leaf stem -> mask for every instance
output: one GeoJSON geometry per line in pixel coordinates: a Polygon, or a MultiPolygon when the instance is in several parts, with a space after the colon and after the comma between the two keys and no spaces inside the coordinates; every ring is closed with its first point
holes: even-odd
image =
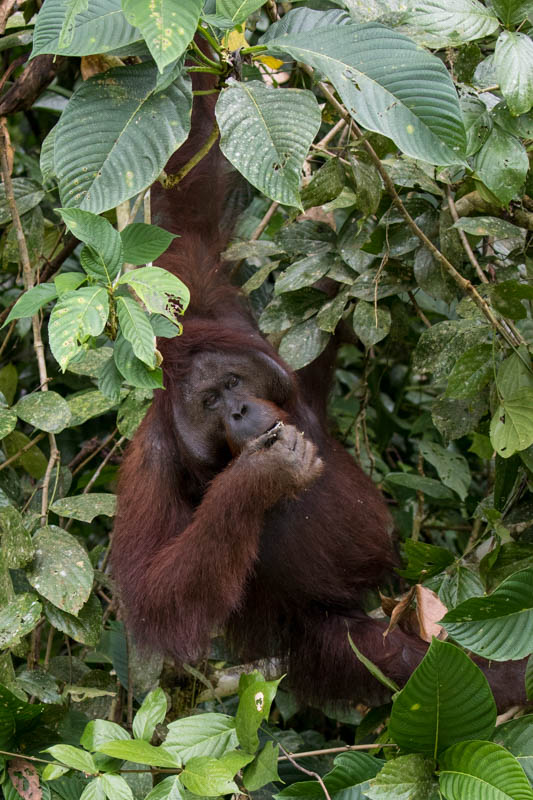
{"type": "Polygon", "coordinates": [[[191,43],[192,48],[199,59],[205,64],[218,70],[220,69],[220,63],[215,61],[205,54],[198,45],[193,39],[191,43]]]}
{"type": "Polygon", "coordinates": [[[219,54],[221,53],[221,48],[216,38],[212,35],[208,29],[200,25],[197,29],[197,33],[198,33],[206,39],[213,49],[219,54]]]}
{"type": "Polygon", "coordinates": [[[208,153],[219,137],[219,129],[216,121],[208,138],[202,147],[197,152],[176,174],[166,175],[159,179],[164,189],[171,189],[178,185],[185,177],[208,153]]]}
{"type": "Polygon", "coordinates": [[[253,54],[265,52],[269,49],[266,45],[256,45],[251,47],[242,48],[240,51],[242,56],[253,54]]]}

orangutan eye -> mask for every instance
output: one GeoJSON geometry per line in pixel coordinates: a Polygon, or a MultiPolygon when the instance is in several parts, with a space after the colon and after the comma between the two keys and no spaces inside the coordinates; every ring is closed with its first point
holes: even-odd
{"type": "Polygon", "coordinates": [[[226,388],[229,389],[233,388],[235,386],[239,383],[239,378],[235,375],[231,375],[228,379],[226,383],[226,388]]]}
{"type": "Polygon", "coordinates": [[[218,393],[213,391],[209,393],[204,397],[203,402],[203,407],[211,409],[215,407],[218,401],[219,396],[218,393]]]}

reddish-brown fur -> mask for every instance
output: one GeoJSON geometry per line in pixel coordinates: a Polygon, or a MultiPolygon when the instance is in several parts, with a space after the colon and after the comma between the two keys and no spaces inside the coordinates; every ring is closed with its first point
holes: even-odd
{"type": "MultiPolygon", "coordinates": [[[[283,409],[283,417],[314,443],[325,467],[310,486],[281,489],[279,473],[268,461],[253,471],[241,457],[215,468],[200,463],[184,445],[174,422],[182,385],[198,352],[265,354],[283,365],[275,351],[259,333],[237,290],[230,285],[219,258],[230,232],[220,224],[230,177],[216,147],[176,190],[165,192],[159,185],[153,186],[153,221],[181,235],[159,263],[182,278],[191,290],[191,305],[184,318],[183,336],[161,342],[166,391],[156,391],[153,405],[130,446],[121,471],[118,513],[113,542],[113,570],[134,636],[141,646],[163,650],[183,663],[208,653],[210,634],[223,628],[237,656],[247,659],[277,655],[287,663],[289,681],[302,698],[313,701],[383,701],[384,691],[352,653],[346,636],[349,630],[358,648],[402,685],[425,653],[426,644],[398,630],[383,639],[384,623],[367,617],[362,606],[368,589],[379,587],[397,564],[390,537],[391,522],[385,502],[370,480],[328,432],[322,414],[324,386],[308,388],[309,376],[291,374],[292,392],[283,409]]],[[[191,140],[173,156],[167,170],[174,173],[198,150],[212,126],[212,97],[196,99],[191,140]]],[[[500,680],[498,664],[495,674],[501,706],[517,699],[516,681],[500,680]]]]}

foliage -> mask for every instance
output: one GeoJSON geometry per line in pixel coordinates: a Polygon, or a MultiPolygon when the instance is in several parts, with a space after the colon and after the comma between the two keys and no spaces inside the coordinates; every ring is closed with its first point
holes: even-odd
{"type": "MultiPolygon", "coordinates": [[[[532,177],[529,154],[533,137],[532,4],[523,0],[412,0],[408,3],[331,0],[279,4],[257,0],[63,0],[6,4],[2,91],[0,215],[3,296],[0,389],[0,675],[0,781],[6,799],[169,800],[260,792],[275,797],[433,798],[533,798],[533,718],[525,714],[497,725],[494,700],[482,672],[461,648],[500,661],[531,656],[533,610],[533,265],[529,248],[533,226],[532,177]],[[174,239],[142,213],[147,191],[189,132],[194,72],[216,77],[216,124],[211,138],[255,190],[227,252],[265,332],[297,370],[313,362],[334,337],[341,345],[330,409],[337,435],[388,495],[405,558],[401,578],[416,587],[417,608],[395,610],[433,644],[405,687],[381,709],[327,709],[310,719],[287,690],[257,672],[242,675],[229,700],[232,666],[215,640],[211,664],[177,679],[155,654],[139,654],[120,622],[107,565],[115,481],[122,448],[135,432],[163,379],[156,337],[174,337],[187,322],[188,289],[173,275],[152,265],[174,239]],[[367,752],[345,749],[354,742],[370,742],[367,752]],[[285,757],[299,750],[314,752],[306,760],[285,757]]],[[[532,666],[525,676],[528,697],[533,697],[532,666]]]]}

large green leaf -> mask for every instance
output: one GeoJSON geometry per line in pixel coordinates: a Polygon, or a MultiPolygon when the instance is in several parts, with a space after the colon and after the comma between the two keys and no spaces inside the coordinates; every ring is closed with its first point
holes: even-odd
{"type": "Polygon", "coordinates": [[[360,299],[355,309],[353,316],[353,325],[354,331],[365,347],[369,348],[386,337],[390,331],[391,321],[391,317],[390,310],[384,306],[378,306],[360,299]]]}
{"type": "MultiPolygon", "coordinates": [[[[167,709],[167,700],[164,692],[161,688],[157,688],[148,694],[145,698],[133,721],[133,733],[135,738],[150,741],[154,732],[156,726],[164,721],[167,709]]],[[[165,749],[167,744],[165,740],[165,749]]]]}
{"type": "MultiPolygon", "coordinates": [[[[15,177],[12,181],[13,192],[20,217],[28,211],[32,209],[40,203],[44,196],[44,192],[38,184],[27,178],[21,178],[15,177]]],[[[11,211],[5,193],[4,184],[0,182],[0,226],[11,220],[11,211]]]]}
{"type": "Polygon", "coordinates": [[[299,193],[300,174],[304,160],[321,123],[321,113],[315,97],[310,91],[295,89],[275,89],[257,81],[242,83],[232,81],[226,90],[221,93],[216,106],[216,115],[221,133],[220,147],[225,155],[252,185],[277,202],[302,208],[299,193]]]}
{"type": "MultiPolygon", "coordinates": [[[[367,781],[375,776],[384,764],[381,760],[362,752],[346,752],[334,757],[334,767],[324,778],[324,783],[332,800],[363,800],[366,796],[366,791],[367,781]]],[[[322,800],[324,793],[322,788],[316,780],[295,782],[280,791],[274,798],[305,798],[305,800],[322,800]]]]}
{"type": "Polygon", "coordinates": [[[34,537],[35,556],[27,576],[30,583],[39,593],[59,608],[75,615],[88,599],[93,584],[93,569],[85,551],[73,536],[57,526],[51,525],[39,529],[34,537]]]}
{"type": "Polygon", "coordinates": [[[52,53],[67,55],[87,55],[106,52],[124,46],[141,38],[140,32],[128,23],[121,9],[120,0],[88,0],[87,8],[76,15],[70,41],[60,41],[63,26],[71,1],[67,0],[47,0],[37,17],[33,43],[32,58],[39,54],[52,53]]]}
{"type": "Polygon", "coordinates": [[[504,748],[491,742],[481,741],[469,741],[456,744],[444,753],[439,760],[440,789],[446,800],[510,800],[533,800],[533,792],[521,766],[515,758],[504,748]]]}
{"type": "Polygon", "coordinates": [[[490,10],[476,0],[424,0],[414,4],[408,18],[410,24],[431,34],[438,37],[439,42],[455,45],[487,36],[494,32],[499,26],[498,20],[490,10]]]}
{"type": "Polygon", "coordinates": [[[326,347],[330,339],[330,335],[318,327],[315,316],[296,325],[284,336],[279,346],[279,353],[294,370],[302,369],[317,358],[326,347]]]}
{"type": "Polygon", "coordinates": [[[162,371],[160,367],[150,369],[139,359],[135,356],[131,343],[123,336],[120,334],[115,343],[114,352],[114,362],[120,373],[128,383],[135,387],[143,389],[148,389],[163,388],[163,380],[162,371]]]}
{"type": "Polygon", "coordinates": [[[88,493],[79,495],[61,498],[57,500],[50,506],[50,510],[61,516],[87,522],[91,522],[98,515],[114,516],[116,509],[116,495],[108,493],[88,493]]]}
{"type": "Polygon", "coordinates": [[[370,781],[369,789],[365,789],[365,796],[372,800],[429,800],[432,796],[436,787],[433,762],[419,754],[410,754],[389,760],[375,778],[370,781]]]}
{"type": "Polygon", "coordinates": [[[494,56],[494,66],[501,91],[506,101],[511,114],[515,116],[528,112],[533,105],[533,42],[527,34],[511,31],[502,31],[497,41],[494,56]]]}
{"type": "Polygon", "coordinates": [[[168,724],[168,732],[164,747],[185,762],[194,757],[203,756],[218,758],[228,751],[235,748],[237,744],[237,737],[234,718],[224,714],[216,713],[206,713],[177,720],[168,724]]]}
{"type": "Polygon", "coordinates": [[[438,753],[456,742],[468,739],[489,737],[494,729],[496,717],[496,708],[492,694],[486,679],[480,669],[458,648],[451,644],[434,639],[426,655],[394,702],[389,727],[389,732],[394,741],[405,750],[423,753],[435,758],[438,753]]]}
{"type": "Polygon", "coordinates": [[[103,332],[108,316],[109,310],[108,296],[105,288],[96,285],[68,292],[63,295],[54,308],[50,316],[48,328],[50,349],[64,371],[67,367],[69,362],[80,350],[80,343],[90,336],[96,336],[103,332]]]}
{"type": "Polygon", "coordinates": [[[439,477],[445,486],[450,488],[457,493],[462,500],[466,499],[467,492],[472,479],[468,463],[463,456],[455,452],[448,450],[437,444],[429,441],[420,442],[420,452],[427,461],[434,466],[437,471],[439,477]]]}
{"type": "Polygon", "coordinates": [[[121,235],[106,218],[78,209],[57,209],[61,216],[70,231],[81,241],[88,245],[92,250],[91,271],[87,270],[90,275],[110,284],[120,270],[123,260],[123,249],[121,235]]]}
{"type": "Polygon", "coordinates": [[[112,208],[143,190],[157,178],[170,156],[186,138],[190,127],[191,89],[188,79],[181,77],[163,91],[156,93],[157,68],[149,62],[117,68],[88,80],[77,89],[59,120],[55,141],[55,162],[63,206],[75,206],[96,213],[112,208]],[[92,137],[88,140],[86,134],[89,129],[92,137]]]}
{"type": "Polygon", "coordinates": [[[44,609],[46,617],[51,625],[76,641],[95,648],[102,636],[103,610],[98,598],[93,592],[76,616],[60,609],[51,603],[46,603],[44,609]]]}
{"type": "Polygon", "coordinates": [[[158,258],[169,246],[175,237],[175,235],[155,225],[149,225],[145,223],[133,223],[126,226],[120,233],[124,249],[124,261],[136,265],[143,265],[158,258]]]}
{"type": "Polygon", "coordinates": [[[180,780],[192,793],[202,796],[217,796],[221,794],[238,793],[239,789],[233,779],[235,773],[217,759],[206,757],[197,757],[190,760],[180,775],[180,780]]]}
{"type": "Polygon", "coordinates": [[[5,649],[13,646],[20,642],[21,638],[34,629],[40,619],[42,607],[35,594],[25,593],[16,596],[9,602],[3,605],[0,611],[0,648],[5,649]]]}
{"type": "Polygon", "coordinates": [[[474,652],[487,658],[499,661],[519,659],[533,652],[533,569],[526,569],[512,575],[502,582],[489,596],[472,598],[464,602],[447,614],[440,623],[456,641],[474,652]]]}
{"type": "Polygon", "coordinates": [[[456,93],[448,72],[440,60],[429,54],[406,37],[375,23],[362,25],[351,24],[327,26],[304,34],[291,34],[266,42],[272,54],[287,53],[325,74],[335,86],[347,108],[357,121],[367,129],[379,132],[392,139],[405,154],[437,164],[463,163],[466,138],[456,93]]]}
{"type": "Polygon", "coordinates": [[[250,13],[251,13],[263,5],[263,0],[217,0],[216,5],[216,13],[221,16],[226,18],[236,25],[246,20],[250,13]]]}
{"type": "Polygon", "coordinates": [[[179,58],[185,50],[194,35],[203,5],[203,0],[152,0],[148,3],[144,0],[123,0],[123,8],[125,16],[132,25],[139,28],[150,51],[161,72],[166,65],[179,58]]]}
{"type": "Polygon", "coordinates": [[[132,761],[153,766],[166,767],[179,767],[181,762],[163,747],[156,747],[143,740],[132,740],[128,741],[115,739],[106,743],[98,743],[98,751],[116,758],[126,759],[132,761]]]}

